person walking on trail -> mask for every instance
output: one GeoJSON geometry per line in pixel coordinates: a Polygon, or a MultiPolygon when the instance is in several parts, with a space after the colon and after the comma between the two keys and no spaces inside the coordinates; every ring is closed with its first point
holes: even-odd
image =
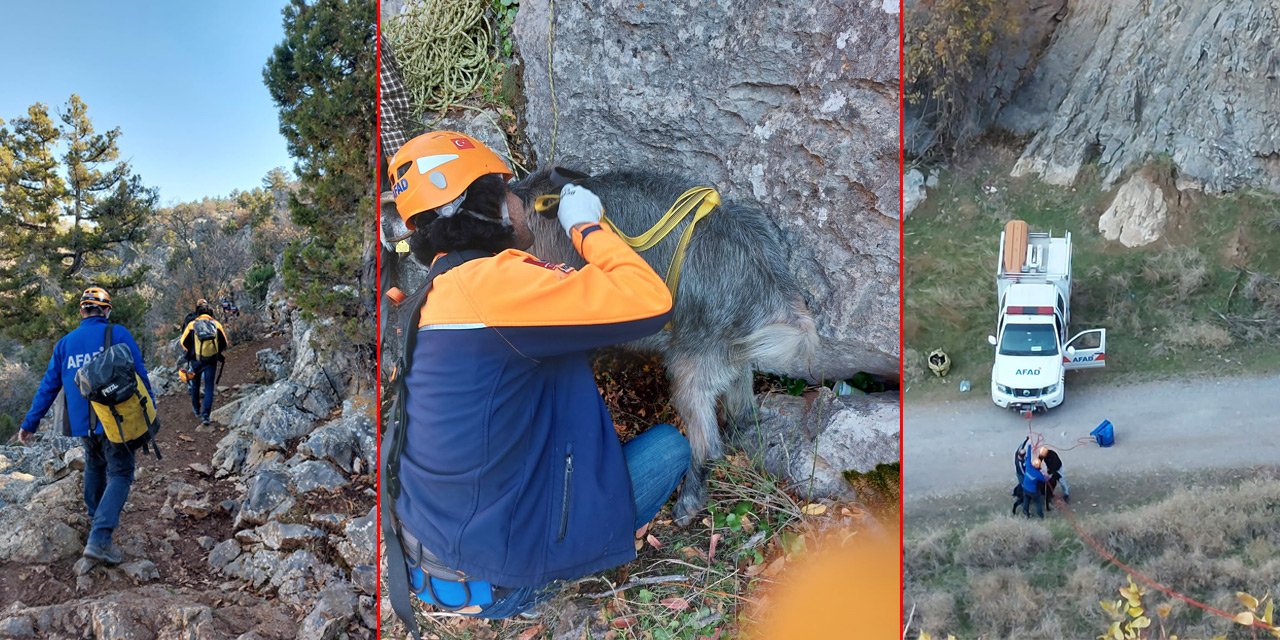
{"type": "Polygon", "coordinates": [[[1030,518],[1029,508],[1033,502],[1036,507],[1037,514],[1040,518],[1044,518],[1044,513],[1042,497],[1042,484],[1048,480],[1041,470],[1042,462],[1037,458],[1033,458],[1027,467],[1021,481],[1023,514],[1030,518]]]}
{"type": "Polygon", "coordinates": [[[580,270],[543,262],[525,251],[532,243],[525,207],[506,185],[512,173],[503,160],[477,140],[454,132],[435,132],[408,141],[390,161],[397,210],[413,233],[408,242],[415,257],[431,265],[425,295],[400,302],[410,317],[399,326],[405,337],[407,375],[399,382],[383,454],[383,521],[392,606],[416,635],[408,594],[443,609],[489,619],[520,615],[554,594],[558,581],[571,580],[634,560],[634,537],[676,488],[690,461],[689,442],[671,425],[656,425],[623,446],[593,377],[589,352],[595,348],[634,340],[658,332],[668,320],[673,300],[662,278],[614,232],[601,225],[602,204],[590,190],[570,184],[562,188],[557,214],[560,224],[588,265],[580,270]]]}
{"type": "Polygon", "coordinates": [[[19,441],[25,444],[32,441],[41,421],[61,390],[64,398],[64,421],[62,428],[64,436],[81,438],[85,452],[83,499],[92,526],[82,556],[108,564],[120,564],[123,552],[112,541],[134,479],[135,457],[132,447],[111,442],[105,434],[103,426],[76,383],[76,374],[80,369],[103,351],[109,327],[111,344],[126,344],[132,354],[135,372],[153,399],[150,382],[140,349],[127,328],[109,323],[112,306],[110,294],[102,288],[92,287],[83,291],[79,307],[81,324],[57,342],[48,366],[19,431],[19,441]]]}
{"type": "Polygon", "coordinates": [[[210,415],[221,363],[225,361],[224,353],[230,344],[223,327],[212,315],[212,310],[206,300],[202,299],[197,302],[195,310],[187,316],[186,322],[180,341],[192,371],[192,377],[188,384],[193,412],[201,421],[201,426],[206,427],[210,426],[210,415]]]}
{"type": "Polygon", "coordinates": [[[1046,446],[1042,446],[1037,451],[1038,457],[1044,462],[1044,469],[1048,477],[1048,482],[1046,488],[1046,500],[1051,501],[1058,485],[1063,488],[1063,502],[1070,503],[1069,485],[1061,473],[1063,463],[1057,452],[1046,446]]]}

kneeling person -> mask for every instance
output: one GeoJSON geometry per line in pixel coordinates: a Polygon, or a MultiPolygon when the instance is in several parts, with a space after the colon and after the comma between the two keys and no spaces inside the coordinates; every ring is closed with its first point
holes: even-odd
{"type": "Polygon", "coordinates": [[[628,562],[635,557],[634,532],[648,522],[675,489],[689,463],[689,444],[672,425],[657,425],[622,447],[595,382],[588,353],[594,348],[635,340],[659,331],[669,318],[672,298],[661,277],[613,231],[601,226],[602,204],[592,192],[570,184],[562,190],[558,220],[589,265],[580,270],[542,262],[524,251],[533,243],[525,208],[505,184],[511,173],[503,161],[480,142],[458,133],[438,132],[410,140],[391,161],[390,174],[403,180],[395,198],[398,211],[413,233],[408,242],[418,260],[432,264],[428,294],[406,331],[408,368],[399,393],[401,423],[393,417],[383,460],[384,516],[391,596],[398,614],[414,630],[407,592],[443,609],[498,619],[522,613],[554,593],[555,581],[573,579],[628,562]]]}

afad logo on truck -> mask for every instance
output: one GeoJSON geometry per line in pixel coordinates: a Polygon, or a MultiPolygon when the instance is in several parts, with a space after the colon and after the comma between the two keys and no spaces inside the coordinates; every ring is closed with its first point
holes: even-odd
{"type": "Polygon", "coordinates": [[[1038,368],[1033,369],[1019,369],[1015,370],[1015,375],[1031,375],[1033,376],[1040,375],[1042,369],[1038,368]]]}
{"type": "Polygon", "coordinates": [[[1065,363],[1079,363],[1086,362],[1105,361],[1105,353],[1098,353],[1096,354],[1089,354],[1079,355],[1069,358],[1064,356],[1063,361],[1065,363]]]}

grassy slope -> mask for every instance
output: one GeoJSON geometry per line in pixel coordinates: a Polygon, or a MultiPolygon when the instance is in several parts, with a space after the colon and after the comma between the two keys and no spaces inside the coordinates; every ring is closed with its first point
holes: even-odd
{"type": "MultiPolygon", "coordinates": [[[[912,631],[930,631],[935,637],[984,638],[1029,637],[1088,638],[1103,632],[1111,621],[1098,602],[1118,598],[1117,590],[1127,584],[1127,577],[1082,542],[1071,522],[1058,511],[1042,521],[997,514],[978,524],[908,528],[905,570],[907,611],[915,609],[912,631]]],[[[1276,527],[1275,505],[1280,498],[1279,469],[1272,468],[1248,480],[1180,489],[1147,504],[1117,513],[1080,517],[1081,527],[1112,553],[1157,580],[1193,598],[1233,613],[1241,610],[1234,593],[1245,590],[1259,597],[1280,587],[1280,527],[1276,527]]],[[[1246,630],[1153,591],[1143,601],[1150,611],[1165,602],[1173,603],[1173,612],[1164,622],[1169,631],[1190,639],[1228,632],[1230,638],[1253,638],[1246,630]]]]}
{"type": "MultiPolygon", "coordinates": [[[[1015,155],[1006,149],[987,150],[949,170],[905,224],[905,329],[907,381],[915,398],[929,398],[952,392],[959,378],[972,380],[975,393],[987,391],[992,353],[985,339],[995,326],[994,272],[1000,229],[1011,218],[1027,219],[1033,230],[1073,233],[1073,332],[1087,328],[1108,328],[1108,368],[1069,376],[1070,384],[1093,384],[1176,375],[1217,375],[1280,370],[1280,350],[1270,342],[1232,336],[1215,312],[1222,312],[1238,276],[1237,267],[1272,275],[1280,273],[1280,234],[1274,227],[1280,216],[1280,200],[1271,195],[1243,194],[1225,198],[1199,197],[1171,217],[1166,238],[1142,248],[1126,249],[1117,242],[1105,242],[1096,227],[1115,191],[1103,192],[1094,171],[1087,168],[1075,187],[1055,187],[1031,178],[1008,177],[1015,155]],[[923,355],[940,346],[953,357],[950,380],[937,380],[924,369],[923,355]]],[[[1233,311],[1243,309],[1242,280],[1232,302],[1233,311]]]]}

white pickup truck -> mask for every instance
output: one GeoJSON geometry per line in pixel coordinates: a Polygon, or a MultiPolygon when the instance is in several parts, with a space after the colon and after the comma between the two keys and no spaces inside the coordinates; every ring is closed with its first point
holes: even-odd
{"type": "Polygon", "coordinates": [[[1065,370],[1105,367],[1106,329],[1085,330],[1065,340],[1070,320],[1071,266],[1071,234],[1056,238],[1045,232],[1030,232],[1025,221],[1012,220],[1001,234],[1001,247],[996,279],[999,309],[995,335],[988,336],[988,342],[996,348],[991,377],[991,398],[996,405],[1022,412],[1045,410],[1061,405],[1065,396],[1065,370]]]}

